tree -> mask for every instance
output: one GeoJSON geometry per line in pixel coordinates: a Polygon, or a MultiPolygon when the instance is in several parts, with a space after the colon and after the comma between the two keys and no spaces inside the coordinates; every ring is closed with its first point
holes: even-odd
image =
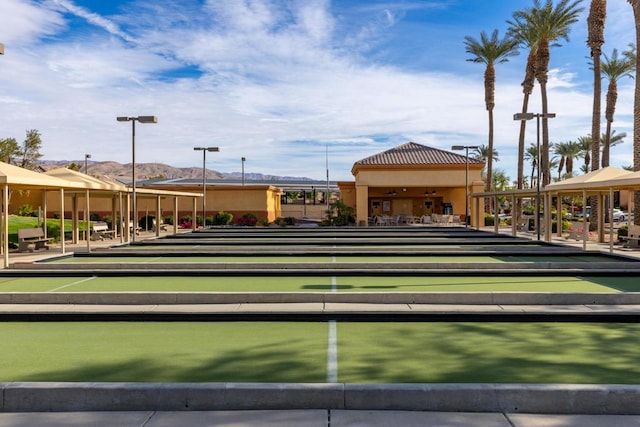
{"type": "Polygon", "coordinates": [[[79,172],[81,168],[80,165],[74,162],[71,162],[68,166],[67,164],[67,169],[74,170],[72,171],[77,171],[79,172]]]}
{"type": "Polygon", "coordinates": [[[558,169],[558,177],[559,179],[563,177],[562,173],[563,167],[566,171],[565,176],[573,176],[573,161],[581,156],[581,147],[579,143],[574,141],[568,141],[554,144],[554,151],[560,158],[558,169]]]}
{"type": "MultiPolygon", "coordinates": [[[[510,25],[508,33],[520,46],[528,50],[528,54],[526,63],[524,81],[521,83],[523,94],[522,114],[527,113],[528,109],[529,99],[535,84],[535,66],[539,39],[539,35],[535,27],[529,21],[519,18],[514,13],[514,19],[506,22],[510,25]]],[[[524,167],[526,120],[521,120],[518,144],[517,186],[518,190],[524,188],[524,167]]]]}
{"type": "Polygon", "coordinates": [[[590,135],[586,136],[578,137],[577,142],[580,148],[581,157],[583,157],[584,161],[584,165],[580,168],[584,173],[588,173],[590,169],[591,151],[591,142],[592,140],[590,135]]]}
{"type": "MultiPolygon", "coordinates": [[[[633,114],[634,122],[633,127],[634,131],[633,150],[633,161],[634,171],[640,171],[640,78],[635,78],[634,107],[633,114]]],[[[640,0],[628,0],[631,5],[633,11],[636,33],[636,40],[635,47],[640,46],[640,0]]],[[[640,212],[637,207],[640,207],[640,191],[634,191],[634,210],[635,208],[634,222],[636,225],[640,225],[640,212]]],[[[636,64],[635,75],[640,77],[640,63],[635,61],[636,64]]]]}
{"type": "Polygon", "coordinates": [[[20,154],[20,149],[18,143],[15,138],[7,138],[3,139],[0,139],[0,161],[10,164],[15,164],[16,159],[20,154]]]}
{"type": "MultiPolygon", "coordinates": [[[[488,146],[482,144],[473,150],[471,157],[474,159],[484,162],[486,167],[488,156],[489,158],[489,151],[488,146]]],[[[492,151],[491,156],[494,162],[499,162],[499,155],[495,147],[492,151]]],[[[483,169],[482,174],[485,179],[486,177],[486,170],[483,169]]]]}
{"type": "Polygon", "coordinates": [[[488,112],[489,124],[487,168],[487,181],[485,187],[486,191],[490,191],[491,187],[493,159],[493,111],[495,104],[495,64],[507,62],[509,58],[518,54],[516,41],[508,36],[500,40],[498,36],[498,30],[494,30],[490,37],[482,30],[479,41],[470,36],[465,36],[464,41],[466,48],[466,52],[473,56],[468,61],[485,64],[484,82],[485,90],[485,105],[488,112]]]}
{"type": "Polygon", "coordinates": [[[23,168],[31,170],[36,170],[38,165],[38,161],[42,156],[40,150],[42,142],[40,133],[35,128],[30,130],[26,131],[26,137],[22,145],[19,150],[19,155],[21,158],[18,165],[23,168]]]}
{"type": "Polygon", "coordinates": [[[620,78],[625,76],[633,78],[632,72],[635,68],[635,64],[632,60],[631,53],[623,52],[623,58],[619,58],[617,49],[614,48],[610,59],[605,53],[604,56],[605,60],[602,66],[602,72],[609,82],[606,98],[606,108],[605,112],[606,122],[606,129],[603,140],[602,155],[602,167],[609,166],[609,154],[611,143],[611,137],[612,135],[611,126],[613,122],[617,98],[617,82],[620,78]]]}
{"type": "Polygon", "coordinates": [[[539,158],[538,148],[537,144],[531,143],[527,149],[524,156],[525,160],[531,163],[531,169],[530,188],[533,188],[534,185],[537,185],[537,173],[536,173],[538,166],[538,156],[539,158]]]}
{"type": "MultiPolygon", "coordinates": [[[[597,170],[599,167],[600,142],[601,104],[601,48],[604,43],[604,30],[606,15],[606,0],[591,0],[589,15],[587,20],[588,26],[588,36],[587,45],[589,46],[593,65],[592,69],[594,74],[592,126],[592,170],[597,170]]],[[[593,205],[591,210],[595,212],[593,205]]]]}
{"type": "Polygon", "coordinates": [[[548,67],[550,59],[550,47],[560,45],[554,42],[560,39],[567,41],[571,25],[578,21],[579,14],[584,9],[579,6],[582,0],[562,0],[554,7],[552,0],[548,0],[543,4],[538,0],[534,0],[534,6],[514,13],[514,18],[529,23],[537,33],[539,37],[538,47],[536,55],[535,76],[540,85],[542,113],[542,139],[541,158],[543,183],[546,184],[550,182],[549,142],[548,119],[545,117],[548,113],[547,85],[548,75],[548,67]]]}

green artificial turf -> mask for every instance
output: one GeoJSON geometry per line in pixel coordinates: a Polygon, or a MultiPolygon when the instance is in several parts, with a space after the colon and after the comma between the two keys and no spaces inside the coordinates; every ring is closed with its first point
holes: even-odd
{"type": "Polygon", "coordinates": [[[598,384],[636,384],[640,382],[640,350],[637,344],[640,338],[640,324],[541,323],[338,323],[339,361],[338,382],[357,383],[579,383],[598,384]]]}
{"type": "Polygon", "coordinates": [[[336,281],[337,290],[353,292],[615,292],[623,289],[619,287],[615,289],[607,287],[604,279],[598,282],[581,278],[568,276],[523,276],[519,277],[499,276],[451,276],[399,277],[369,276],[365,277],[338,277],[336,281]]]}
{"type": "Polygon", "coordinates": [[[331,277],[282,277],[274,276],[238,277],[234,276],[226,277],[211,277],[199,276],[191,277],[157,276],[149,276],[133,277],[129,276],[115,277],[86,277],[1,278],[0,279],[0,292],[296,292],[313,291],[318,288],[326,289],[331,287],[331,277]]]}
{"type": "Polygon", "coordinates": [[[0,292],[329,292],[333,290],[348,292],[601,292],[640,291],[639,277],[624,277],[518,276],[514,277],[498,276],[427,276],[423,277],[407,276],[392,277],[376,276],[337,276],[333,285],[331,276],[240,276],[218,277],[145,276],[99,277],[88,276],[84,277],[68,277],[0,278],[0,292]]]}
{"type": "MultiPolygon", "coordinates": [[[[326,378],[328,328],[326,323],[313,322],[1,322],[0,339],[4,351],[0,353],[0,381],[258,382],[325,382],[326,378]]],[[[640,331],[640,324],[596,323],[348,323],[338,322],[338,381],[348,383],[546,383],[635,384],[640,383],[640,351],[637,347],[640,331]]]]}
{"type": "Polygon", "coordinates": [[[322,323],[258,323],[236,322],[224,323],[176,322],[163,323],[99,322],[40,323],[36,322],[1,322],[0,327],[0,340],[3,350],[0,354],[0,381],[98,381],[115,382],[122,381],[147,382],[324,382],[326,378],[326,352],[327,326],[322,323]]]}

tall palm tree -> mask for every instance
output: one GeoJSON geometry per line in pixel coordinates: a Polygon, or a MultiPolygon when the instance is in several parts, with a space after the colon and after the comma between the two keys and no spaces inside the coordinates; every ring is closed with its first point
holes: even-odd
{"type": "Polygon", "coordinates": [[[473,55],[468,61],[485,64],[484,82],[485,90],[485,104],[488,112],[489,122],[487,169],[485,190],[489,192],[491,188],[493,153],[493,134],[494,130],[493,117],[493,111],[495,104],[495,64],[507,62],[509,58],[518,54],[516,47],[516,41],[507,36],[501,40],[498,36],[498,30],[494,30],[489,38],[483,30],[480,35],[480,41],[470,36],[465,36],[464,41],[467,53],[473,55]]]}
{"type": "MultiPolygon", "coordinates": [[[[634,110],[633,114],[634,120],[634,134],[633,149],[634,171],[640,170],[640,78],[636,78],[635,84],[634,101],[634,110]]],[[[636,40],[635,47],[640,46],[640,0],[628,0],[633,10],[636,34],[636,40]]],[[[636,225],[640,225],[640,212],[637,207],[640,207],[640,191],[634,191],[634,209],[636,214],[634,216],[634,222],[636,225]]],[[[640,63],[636,61],[636,68],[635,75],[640,77],[640,63]]]]}
{"type": "MultiPolygon", "coordinates": [[[[519,46],[529,51],[526,64],[524,80],[521,84],[523,93],[522,113],[527,113],[528,109],[529,99],[535,84],[535,67],[539,38],[538,33],[533,25],[525,19],[521,19],[514,15],[513,21],[506,21],[509,25],[508,34],[517,41],[519,46]]],[[[520,129],[518,143],[517,188],[520,189],[524,188],[524,164],[526,120],[520,121],[520,129]]]]}
{"type": "Polygon", "coordinates": [[[571,25],[578,21],[579,15],[583,9],[580,5],[581,0],[561,0],[554,7],[553,0],[547,0],[543,5],[540,0],[534,0],[534,6],[523,10],[514,12],[514,18],[520,20],[529,22],[535,29],[539,37],[538,48],[536,57],[535,76],[540,85],[542,113],[542,139],[541,160],[543,176],[543,184],[550,183],[549,142],[548,119],[544,116],[548,115],[547,83],[548,77],[548,66],[550,58],[550,45],[558,46],[557,41],[561,39],[568,41],[571,25]]]}
{"type": "Polygon", "coordinates": [[[602,167],[609,166],[609,155],[612,131],[611,126],[614,119],[617,97],[617,82],[620,78],[625,76],[633,78],[633,73],[636,64],[631,61],[630,54],[623,53],[623,57],[619,59],[617,49],[614,48],[610,59],[605,53],[604,56],[605,60],[602,65],[602,72],[609,82],[606,98],[606,108],[605,112],[606,122],[606,130],[603,141],[602,154],[602,167]]]}
{"type": "MultiPolygon", "coordinates": [[[[604,30],[606,15],[606,0],[591,0],[589,15],[587,19],[588,29],[588,37],[587,44],[590,50],[593,67],[593,78],[594,82],[593,89],[593,102],[592,125],[592,171],[599,168],[600,139],[601,107],[601,48],[604,43],[604,30]]],[[[592,212],[595,212],[593,205],[592,212]]]]}

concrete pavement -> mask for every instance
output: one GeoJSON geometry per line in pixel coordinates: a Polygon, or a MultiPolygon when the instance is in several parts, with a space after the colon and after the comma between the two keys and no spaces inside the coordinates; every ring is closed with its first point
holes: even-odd
{"type": "Polygon", "coordinates": [[[0,413],[0,426],[11,427],[31,427],[35,426],[66,427],[86,426],[99,427],[172,427],[178,426],[201,427],[217,426],[232,427],[280,427],[284,426],[307,427],[640,427],[640,416],[632,415],[573,415],[539,414],[479,413],[444,412],[394,411],[294,410],[288,411],[213,411],[191,412],[160,412],[152,411],[130,412],[68,412],[46,413],[0,413]]]}

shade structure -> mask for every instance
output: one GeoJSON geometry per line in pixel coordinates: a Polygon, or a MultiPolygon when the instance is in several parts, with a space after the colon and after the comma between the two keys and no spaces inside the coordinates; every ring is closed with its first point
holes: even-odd
{"type": "Polygon", "coordinates": [[[613,180],[622,178],[633,173],[624,169],[612,167],[606,167],[589,173],[550,184],[544,187],[544,191],[557,192],[575,192],[585,190],[593,190],[610,188],[613,180]]]}

